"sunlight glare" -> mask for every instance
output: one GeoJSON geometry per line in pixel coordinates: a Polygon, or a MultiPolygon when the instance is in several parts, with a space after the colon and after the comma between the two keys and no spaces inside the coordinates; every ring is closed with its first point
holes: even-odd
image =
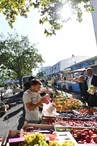
{"type": "Polygon", "coordinates": [[[60,16],[62,20],[66,21],[71,19],[72,11],[69,4],[64,4],[63,8],[61,9],[60,16]]]}

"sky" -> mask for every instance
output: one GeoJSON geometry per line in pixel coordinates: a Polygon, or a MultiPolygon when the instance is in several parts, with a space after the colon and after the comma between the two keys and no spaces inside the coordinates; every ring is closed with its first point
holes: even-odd
{"type": "MultiPolygon", "coordinates": [[[[7,34],[5,33],[9,32],[13,33],[15,29],[19,35],[28,35],[29,38],[31,43],[37,43],[37,47],[43,58],[45,62],[43,65],[44,66],[51,66],[64,59],[69,58],[73,55],[71,54],[82,56],[96,56],[97,49],[92,20],[91,14],[87,13],[84,12],[83,17],[83,21],[80,23],[76,21],[76,17],[73,15],[71,20],[64,24],[64,27],[59,31],[57,31],[56,35],[54,35],[51,37],[46,38],[43,31],[44,31],[44,26],[38,24],[39,15],[37,12],[37,10],[33,10],[33,8],[28,15],[28,18],[18,17],[17,20],[14,25],[14,29],[13,30],[9,27],[7,22],[2,14],[0,14],[0,33],[2,33],[7,34]]],[[[62,15],[69,14],[70,12],[69,8],[64,10],[66,11],[62,11],[62,15]]],[[[65,15],[68,17],[69,17],[69,15],[65,15]]]]}

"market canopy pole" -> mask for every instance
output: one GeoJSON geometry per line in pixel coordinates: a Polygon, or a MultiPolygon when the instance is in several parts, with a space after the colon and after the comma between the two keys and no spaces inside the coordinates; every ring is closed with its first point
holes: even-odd
{"type": "Polygon", "coordinates": [[[94,7],[94,11],[92,15],[93,22],[95,35],[96,41],[96,45],[97,43],[97,0],[90,0],[90,4],[94,7]]]}

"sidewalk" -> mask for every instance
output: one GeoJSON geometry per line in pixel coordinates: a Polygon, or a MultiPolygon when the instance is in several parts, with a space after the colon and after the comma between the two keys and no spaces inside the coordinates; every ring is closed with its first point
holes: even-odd
{"type": "Polygon", "coordinates": [[[22,109],[23,105],[21,104],[19,104],[13,107],[9,110],[6,112],[7,113],[3,115],[0,119],[0,126],[1,124],[0,129],[0,137],[2,137],[10,130],[17,130],[17,128],[19,124],[19,120],[23,112],[22,113],[23,110],[22,109]]]}

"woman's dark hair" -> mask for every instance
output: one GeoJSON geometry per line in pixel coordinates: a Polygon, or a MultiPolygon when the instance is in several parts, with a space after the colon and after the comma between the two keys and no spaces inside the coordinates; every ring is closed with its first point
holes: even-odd
{"type": "Polygon", "coordinates": [[[40,80],[36,79],[32,79],[30,82],[31,86],[41,85],[41,84],[40,80]]]}

